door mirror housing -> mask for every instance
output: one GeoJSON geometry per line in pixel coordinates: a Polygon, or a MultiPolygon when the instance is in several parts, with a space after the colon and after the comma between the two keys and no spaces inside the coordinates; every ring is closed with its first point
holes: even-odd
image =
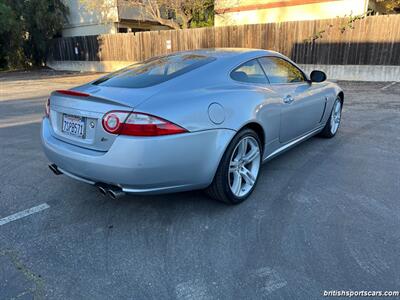
{"type": "Polygon", "coordinates": [[[313,70],[315,71],[312,71],[310,76],[311,82],[315,82],[317,83],[324,82],[327,78],[326,74],[324,72],[317,70],[313,70]]]}

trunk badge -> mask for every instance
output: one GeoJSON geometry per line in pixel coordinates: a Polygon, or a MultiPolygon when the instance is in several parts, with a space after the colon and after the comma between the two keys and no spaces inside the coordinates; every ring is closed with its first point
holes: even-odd
{"type": "Polygon", "coordinates": [[[92,128],[92,130],[95,126],[95,124],[92,120],[90,123],[90,128],[92,128]]]}

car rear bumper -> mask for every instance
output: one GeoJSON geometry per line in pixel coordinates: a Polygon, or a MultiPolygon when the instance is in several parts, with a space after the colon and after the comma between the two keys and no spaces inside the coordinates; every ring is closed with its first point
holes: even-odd
{"type": "Polygon", "coordinates": [[[108,151],[104,152],[95,151],[70,144],[55,138],[52,134],[52,129],[48,118],[43,118],[41,136],[45,154],[52,163],[56,164],[63,173],[71,177],[91,184],[104,183],[119,186],[123,191],[131,193],[159,193],[180,191],[203,188],[209,185],[212,181],[220,160],[227,146],[236,132],[228,129],[220,129],[158,137],[138,137],[118,136],[108,151]]]}

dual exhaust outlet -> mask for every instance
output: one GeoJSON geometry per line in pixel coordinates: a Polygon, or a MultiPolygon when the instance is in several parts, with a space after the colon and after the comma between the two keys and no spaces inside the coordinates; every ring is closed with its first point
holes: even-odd
{"type": "MultiPolygon", "coordinates": [[[[125,194],[120,187],[110,185],[103,183],[96,183],[95,185],[98,189],[102,195],[106,196],[108,195],[111,199],[115,200],[125,195],[125,194]]],[[[61,175],[64,173],[54,164],[50,164],[49,167],[52,172],[56,175],[61,175]]]]}
{"type": "Polygon", "coordinates": [[[108,184],[97,183],[96,185],[98,189],[102,195],[107,196],[107,195],[114,200],[115,200],[125,195],[121,188],[114,186],[106,185],[108,184]]]}

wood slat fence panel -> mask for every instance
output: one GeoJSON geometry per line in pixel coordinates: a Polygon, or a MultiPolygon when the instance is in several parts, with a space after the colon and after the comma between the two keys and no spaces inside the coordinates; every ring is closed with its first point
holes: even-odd
{"type": "Polygon", "coordinates": [[[226,47],[238,47],[267,49],[280,52],[288,56],[298,63],[305,64],[373,65],[400,65],[400,15],[391,15],[387,16],[371,16],[355,22],[352,28],[348,28],[342,33],[339,28],[348,22],[349,18],[321,20],[247,25],[159,31],[132,33],[110,34],[95,36],[85,36],[54,39],[50,50],[49,59],[63,61],[73,60],[88,61],[141,61],[156,56],[179,51],[203,48],[226,47]],[[311,38],[321,32],[322,37],[314,40],[311,38]],[[171,49],[167,49],[167,42],[171,45],[171,49]]]}

